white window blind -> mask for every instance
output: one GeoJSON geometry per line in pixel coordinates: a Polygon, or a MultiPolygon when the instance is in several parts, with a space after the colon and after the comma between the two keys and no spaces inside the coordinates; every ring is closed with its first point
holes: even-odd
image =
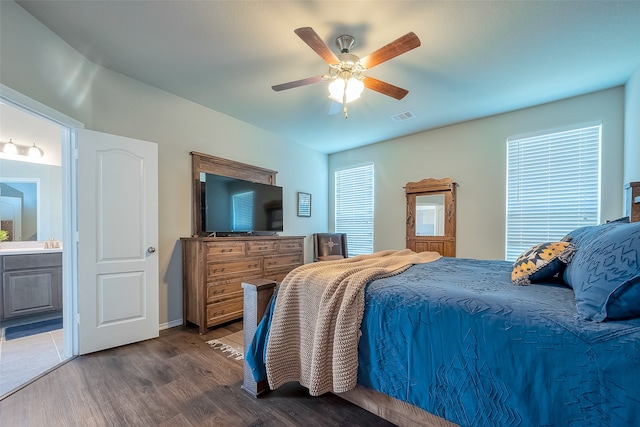
{"type": "Polygon", "coordinates": [[[335,233],[347,233],[347,241],[349,257],[361,254],[373,254],[373,230],[374,208],[374,168],[373,164],[335,171],[335,233]]]}
{"type": "Polygon", "coordinates": [[[253,231],[253,218],[254,192],[252,191],[240,193],[232,195],[233,223],[233,231],[253,231]]]}
{"type": "Polygon", "coordinates": [[[537,244],[549,241],[557,241],[572,230],[582,226],[599,224],[599,185],[601,125],[595,125],[576,129],[522,138],[508,138],[507,143],[507,214],[506,237],[506,260],[513,261],[527,249],[537,244]]]}

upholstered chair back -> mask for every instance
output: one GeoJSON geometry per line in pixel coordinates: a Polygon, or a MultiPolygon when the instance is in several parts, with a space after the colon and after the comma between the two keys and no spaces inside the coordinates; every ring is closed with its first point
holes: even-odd
{"type": "Polygon", "coordinates": [[[347,258],[348,256],[347,243],[347,235],[344,233],[313,233],[314,249],[314,261],[326,261],[347,258]]]}

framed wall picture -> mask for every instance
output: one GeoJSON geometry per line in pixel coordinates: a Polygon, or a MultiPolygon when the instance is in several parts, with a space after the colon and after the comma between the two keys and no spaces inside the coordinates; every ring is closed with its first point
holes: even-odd
{"type": "Polygon", "coordinates": [[[300,217],[311,217],[311,194],[302,192],[298,192],[298,210],[297,215],[300,217]]]}

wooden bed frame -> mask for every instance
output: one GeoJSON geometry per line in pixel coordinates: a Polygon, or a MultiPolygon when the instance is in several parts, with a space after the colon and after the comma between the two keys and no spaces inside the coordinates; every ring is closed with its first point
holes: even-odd
{"type": "MultiPolygon", "coordinates": [[[[355,389],[336,395],[386,420],[399,426],[451,427],[456,425],[415,406],[358,385],[355,389]]],[[[265,312],[276,286],[276,282],[263,279],[256,279],[242,284],[244,291],[244,346],[245,352],[254,336],[258,324],[265,312]]],[[[627,203],[625,215],[630,217],[630,222],[640,222],[640,181],[628,183],[625,187],[627,203]]],[[[244,381],[242,388],[256,397],[261,395],[269,390],[267,381],[256,383],[245,360],[244,365],[244,381]]]]}

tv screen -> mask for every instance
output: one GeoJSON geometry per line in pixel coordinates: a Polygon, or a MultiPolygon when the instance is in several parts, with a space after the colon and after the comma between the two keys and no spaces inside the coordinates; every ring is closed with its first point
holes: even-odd
{"type": "Polygon", "coordinates": [[[283,230],[282,187],[259,183],[207,173],[201,174],[202,202],[203,211],[202,215],[203,229],[208,233],[243,233],[274,234],[283,230]]]}

